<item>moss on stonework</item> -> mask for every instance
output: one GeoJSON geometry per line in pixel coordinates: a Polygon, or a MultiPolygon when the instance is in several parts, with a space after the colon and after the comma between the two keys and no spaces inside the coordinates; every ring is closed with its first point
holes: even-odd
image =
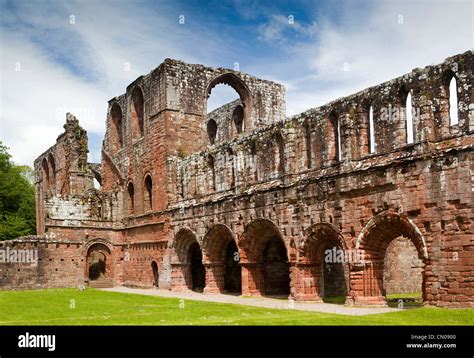
{"type": "Polygon", "coordinates": [[[183,147],[179,147],[178,150],[178,157],[182,159],[186,157],[187,155],[186,151],[183,147]]]}

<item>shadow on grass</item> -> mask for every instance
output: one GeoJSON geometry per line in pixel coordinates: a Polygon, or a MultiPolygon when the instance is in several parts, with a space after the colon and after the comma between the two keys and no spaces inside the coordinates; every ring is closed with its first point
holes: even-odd
{"type": "Polygon", "coordinates": [[[322,299],[324,303],[328,303],[335,304],[344,305],[346,300],[346,297],[344,296],[335,296],[331,297],[325,297],[322,299]]]}
{"type": "Polygon", "coordinates": [[[410,309],[422,307],[422,292],[416,292],[414,293],[407,293],[393,294],[387,295],[387,302],[388,306],[393,308],[410,309]]]}

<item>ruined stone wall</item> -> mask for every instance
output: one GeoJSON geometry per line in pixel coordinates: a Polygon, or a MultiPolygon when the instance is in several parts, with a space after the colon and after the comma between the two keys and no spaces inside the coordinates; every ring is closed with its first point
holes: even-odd
{"type": "Polygon", "coordinates": [[[84,246],[78,257],[85,259],[92,248],[108,252],[108,277],[113,283],[149,287],[152,283],[151,261],[158,264],[160,287],[178,289],[188,288],[191,272],[188,249],[196,242],[201,247],[206,278],[205,292],[221,292],[223,280],[222,250],[233,239],[239,248],[243,295],[265,294],[264,247],[272,237],[282,238],[289,262],[278,261],[278,267],[289,266],[291,296],[297,299],[317,300],[324,296],[324,278],[321,255],[323,246],[335,245],[346,252],[363,251],[363,261],[344,264],[339,269],[338,279],[344,277],[348,304],[381,303],[385,294],[383,277],[385,252],[390,242],[400,236],[410,238],[423,265],[423,300],[430,305],[474,307],[474,257],[473,184],[474,108],[473,79],[474,57],[471,51],[448,59],[440,65],[417,69],[406,75],[285,119],[284,87],[238,72],[167,60],[150,74],[140,77],[128,87],[126,93],[110,100],[102,156],[101,193],[92,190],[92,178],[97,175],[82,159],[84,153],[70,161],[64,143],[72,143],[71,148],[84,148],[84,132],[72,121],[50,152],[57,157],[56,178],[69,177],[43,187],[46,170],[41,166],[48,152],[36,160],[39,228],[47,228],[49,238],[70,240],[84,246]],[[233,133],[220,126],[222,140],[210,145],[206,122],[214,115],[228,119],[231,103],[206,116],[206,99],[213,87],[221,83],[229,84],[237,91],[244,109],[243,133],[233,133]],[[407,141],[406,100],[409,92],[412,98],[414,143],[407,141]],[[449,103],[449,81],[454,77],[457,82],[458,104],[449,103]],[[450,125],[449,107],[458,107],[459,124],[450,125]],[[372,106],[374,134],[370,133],[369,113],[372,106]],[[372,135],[375,139],[375,151],[370,151],[372,135]],[[66,169],[66,163],[74,163],[76,170],[66,169]]]}
{"type": "Polygon", "coordinates": [[[240,99],[233,101],[228,103],[218,108],[207,114],[206,118],[208,122],[211,119],[216,122],[217,126],[217,130],[215,142],[217,143],[229,141],[238,135],[235,125],[233,115],[236,110],[238,106],[242,106],[242,103],[240,99]]]}
{"type": "MultiPolygon", "coordinates": [[[[448,59],[440,65],[417,69],[406,75],[258,130],[247,135],[183,158],[176,158],[169,168],[176,168],[174,189],[178,200],[171,208],[177,208],[171,221],[178,224],[174,232],[191,227],[202,246],[207,231],[216,223],[227,225],[236,237],[242,237],[246,226],[258,218],[270,219],[280,231],[287,245],[291,262],[291,251],[297,258],[297,243],[304,241],[304,229],[318,223],[329,223],[339,231],[349,249],[364,248],[371,267],[355,266],[351,268],[351,293],[353,297],[375,297],[383,294],[383,253],[371,247],[377,242],[384,246],[403,233],[418,242],[417,251],[425,263],[423,292],[426,303],[453,307],[473,305],[472,258],[473,242],[472,199],[473,91],[472,86],[473,54],[468,52],[448,59]],[[451,126],[445,109],[449,106],[446,88],[449,83],[449,73],[457,79],[458,104],[459,123],[451,126]],[[405,100],[406,91],[412,91],[413,115],[414,143],[407,143],[405,100]],[[370,153],[368,113],[372,104],[374,115],[375,153],[370,153]],[[373,224],[383,212],[390,218],[390,212],[400,213],[400,224],[386,223],[373,224]],[[214,158],[210,167],[209,156],[214,158]]],[[[303,278],[295,260],[293,278],[295,295],[303,278]]]]}
{"type": "Polygon", "coordinates": [[[0,265],[0,288],[9,290],[24,289],[38,289],[62,287],[76,287],[84,284],[84,259],[81,254],[81,246],[78,242],[70,243],[65,240],[60,242],[39,237],[31,237],[24,239],[18,239],[6,242],[0,242],[0,250],[11,253],[12,251],[27,250],[29,251],[33,250],[37,251],[36,256],[38,260],[34,263],[30,262],[5,262],[0,265]]]}

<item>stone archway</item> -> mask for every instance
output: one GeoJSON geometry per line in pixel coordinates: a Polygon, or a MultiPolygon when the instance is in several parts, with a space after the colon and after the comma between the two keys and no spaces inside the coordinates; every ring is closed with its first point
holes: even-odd
{"type": "Polygon", "coordinates": [[[241,271],[239,262],[240,260],[237,246],[232,232],[226,225],[218,224],[211,227],[205,235],[203,240],[204,260],[206,268],[206,286],[205,291],[211,293],[241,293],[241,271]]]}
{"type": "Polygon", "coordinates": [[[85,272],[86,282],[92,287],[102,288],[103,287],[112,287],[113,283],[112,276],[113,278],[112,268],[113,266],[111,260],[111,250],[106,243],[99,242],[95,242],[89,244],[86,250],[86,259],[85,272]]]}
{"type": "Polygon", "coordinates": [[[200,292],[204,289],[205,283],[205,269],[203,263],[203,257],[200,245],[193,231],[185,228],[178,231],[173,241],[171,253],[171,267],[172,271],[171,276],[171,290],[194,290],[200,292]]]}
{"type": "Polygon", "coordinates": [[[290,291],[290,283],[288,251],[282,236],[276,225],[271,221],[267,219],[256,219],[246,226],[240,244],[242,255],[241,254],[242,276],[242,289],[244,295],[288,295],[290,291]]]}
{"type": "MultiPolygon", "coordinates": [[[[252,100],[251,96],[250,91],[244,81],[235,74],[233,73],[225,73],[215,77],[215,78],[211,80],[207,87],[206,94],[206,101],[211,94],[213,88],[220,84],[224,84],[230,86],[236,91],[239,96],[241,103],[242,110],[241,119],[239,125],[241,125],[243,131],[247,131],[252,129],[251,117],[252,115],[252,100]]],[[[207,108],[205,108],[205,112],[207,112],[207,108]]]]}
{"type": "Polygon", "coordinates": [[[301,244],[297,262],[292,268],[292,274],[298,282],[304,283],[295,287],[293,293],[296,300],[310,300],[315,301],[336,299],[339,301],[345,301],[349,291],[349,264],[346,257],[347,247],[345,240],[339,230],[329,223],[318,223],[305,230],[304,238],[301,244]]]}
{"type": "Polygon", "coordinates": [[[424,301],[426,296],[427,282],[424,267],[429,261],[426,243],[418,227],[406,216],[390,211],[386,211],[373,217],[364,228],[357,239],[356,244],[356,248],[363,251],[364,255],[364,262],[358,265],[354,265],[351,273],[353,286],[352,293],[355,304],[386,304],[386,290],[384,287],[384,274],[385,260],[387,249],[392,242],[400,237],[410,240],[416,250],[418,257],[422,262],[422,296],[424,301]]]}

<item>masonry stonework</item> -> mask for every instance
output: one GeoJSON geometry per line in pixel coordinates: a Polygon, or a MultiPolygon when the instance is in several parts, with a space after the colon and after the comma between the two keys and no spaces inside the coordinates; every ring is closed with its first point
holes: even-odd
{"type": "Polygon", "coordinates": [[[429,66],[289,118],[285,117],[285,87],[235,71],[189,64],[167,59],[156,69],[131,83],[124,94],[110,99],[101,163],[87,163],[87,134],[73,115],[68,113],[64,131],[55,144],[35,160],[38,236],[4,242],[2,247],[37,247],[41,259],[34,268],[19,264],[8,264],[0,285],[3,289],[74,286],[85,283],[97,287],[120,285],[222,293],[238,292],[243,295],[282,295],[298,300],[319,301],[331,296],[345,296],[347,304],[385,304],[387,292],[421,290],[425,304],[452,307],[474,307],[474,216],[473,212],[474,174],[474,129],[473,55],[471,51],[448,58],[439,65],[429,66]],[[208,114],[206,100],[217,84],[227,84],[236,90],[240,98],[208,114]],[[457,85],[457,103],[450,102],[449,83],[454,78],[457,85]],[[412,97],[413,116],[406,112],[406,99],[412,97]],[[457,108],[458,122],[449,117],[452,106],[457,108]],[[413,128],[413,141],[409,140],[408,124],[413,128]],[[94,189],[94,178],[102,185],[94,189]]]}

